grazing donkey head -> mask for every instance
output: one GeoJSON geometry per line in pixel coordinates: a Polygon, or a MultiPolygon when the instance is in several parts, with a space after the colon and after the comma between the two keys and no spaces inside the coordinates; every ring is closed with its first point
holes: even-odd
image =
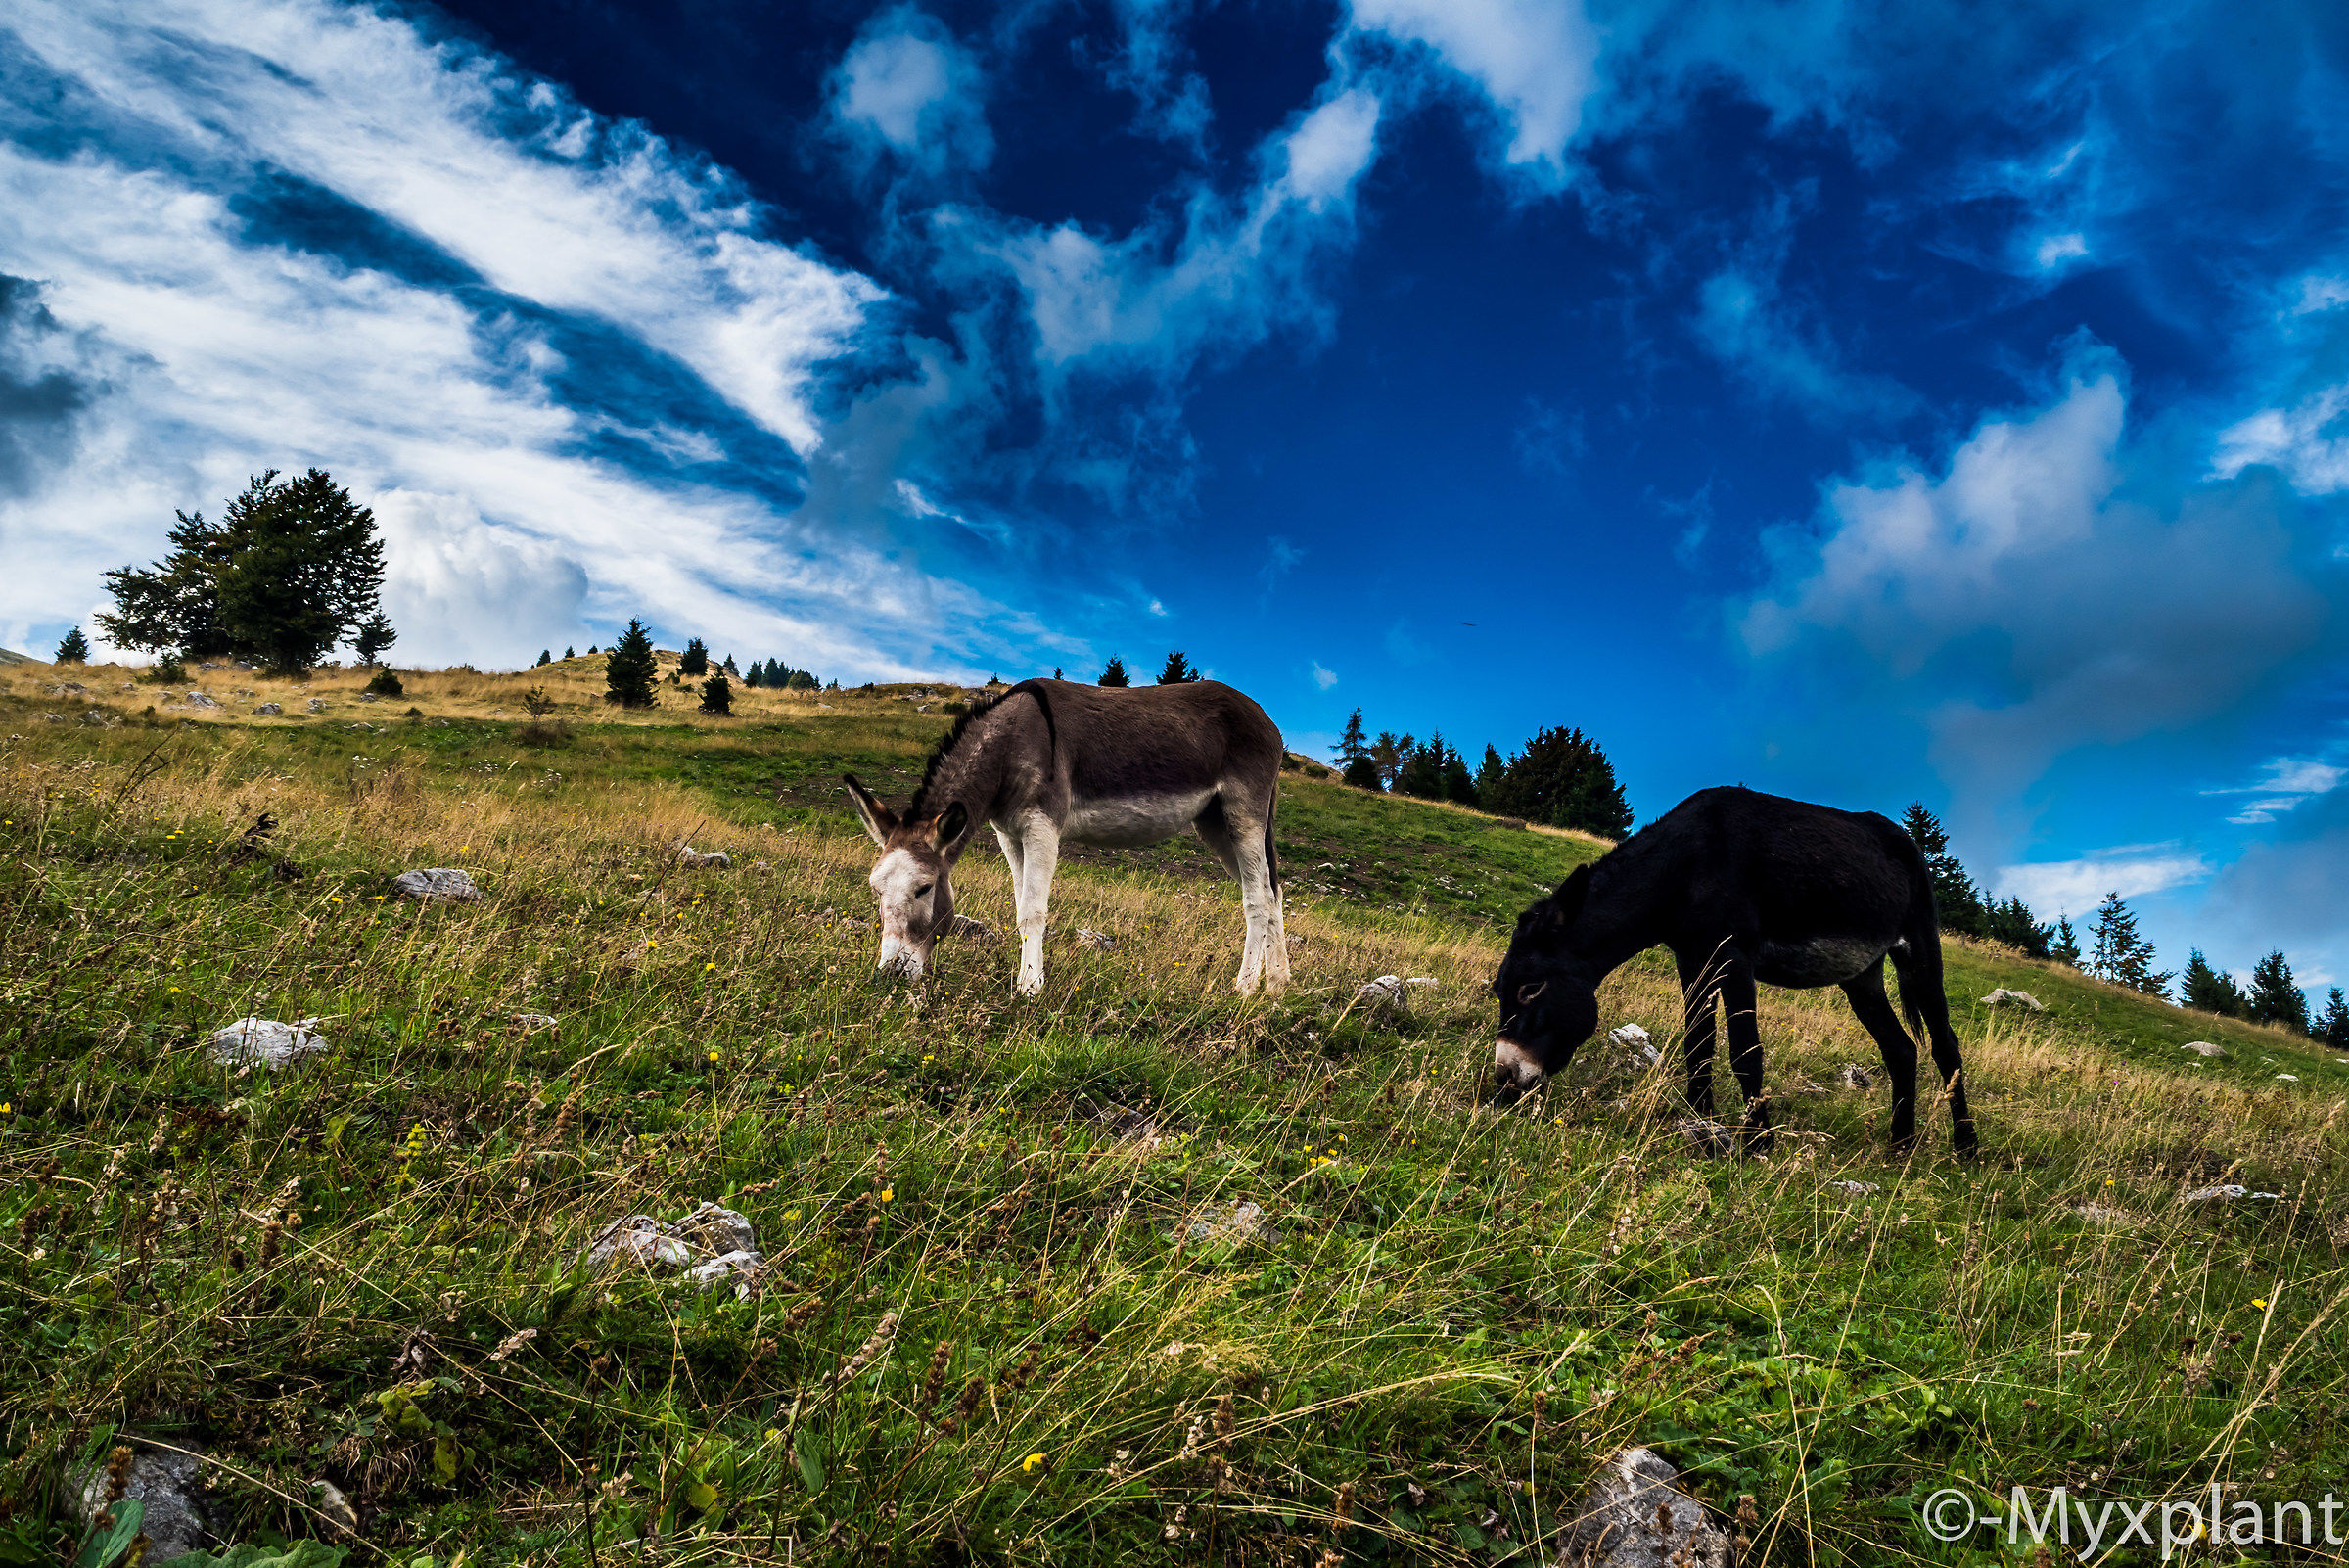
{"type": "Polygon", "coordinates": [[[851,774],[843,777],[863,825],[882,853],[868,880],[877,897],[882,931],[878,969],[919,979],[927,970],[938,934],[951,923],[954,909],[950,870],[974,825],[958,801],[934,817],[903,820],[851,774]]]}
{"type": "Polygon", "coordinates": [[[1589,892],[1589,867],[1580,867],[1552,894],[1520,915],[1508,951],[1493,987],[1501,1010],[1496,1052],[1496,1079],[1500,1102],[1508,1105],[1565,1067],[1579,1046],[1595,1032],[1598,1015],[1596,993],[1602,971],[1578,955],[1569,937],[1589,892]]]}

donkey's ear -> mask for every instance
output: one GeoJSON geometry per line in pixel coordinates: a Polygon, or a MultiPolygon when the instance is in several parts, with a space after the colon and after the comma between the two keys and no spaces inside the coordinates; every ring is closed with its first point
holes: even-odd
{"type": "Polygon", "coordinates": [[[1557,923],[1562,926],[1570,925],[1580,916],[1588,896],[1589,880],[1589,866],[1586,864],[1578,867],[1555,892],[1549,900],[1557,923]]]}
{"type": "Polygon", "coordinates": [[[877,845],[886,847],[890,833],[899,825],[899,818],[852,774],[844,774],[843,778],[857,812],[867,833],[877,845]]]}
{"type": "Polygon", "coordinates": [[[934,847],[943,853],[967,836],[972,826],[968,813],[963,804],[958,801],[950,804],[933,822],[934,847]]]}

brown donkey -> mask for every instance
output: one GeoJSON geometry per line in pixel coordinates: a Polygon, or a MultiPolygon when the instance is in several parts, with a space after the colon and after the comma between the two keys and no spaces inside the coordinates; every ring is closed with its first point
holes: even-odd
{"type": "Polygon", "coordinates": [[[982,821],[993,827],[1010,869],[1022,945],[1017,989],[1034,995],[1043,984],[1042,945],[1051,885],[1061,843],[1133,848],[1193,828],[1240,884],[1247,935],[1235,988],[1243,993],[1285,988],[1289,973],[1273,831],[1282,742],[1277,728],[1252,699],[1216,681],[1120,689],[1036,678],[973,706],[933,752],[923,782],[900,817],[851,775],[843,775],[863,825],[882,852],[869,879],[879,901],[882,931],[879,967],[917,977],[928,969],[937,936],[953,920],[950,871],[982,821]]]}

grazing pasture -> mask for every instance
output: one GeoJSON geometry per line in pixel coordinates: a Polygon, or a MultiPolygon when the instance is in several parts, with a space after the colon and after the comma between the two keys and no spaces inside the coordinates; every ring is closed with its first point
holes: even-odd
{"type": "MultiPolygon", "coordinates": [[[[937,695],[737,692],[737,716],[603,711],[584,660],[516,676],[405,673],[402,697],[362,706],[354,671],[297,686],[201,671],[220,710],[170,708],[115,670],[0,669],[0,1545],[70,1547],[58,1473],[123,1426],[213,1455],[212,1521],[229,1539],[338,1538],[323,1480],[357,1510],[356,1561],[1082,1563],[1530,1562],[1606,1454],[1647,1443],[1771,1562],[2002,1561],[2028,1555],[1995,1537],[1938,1545],[1914,1522],[1923,1498],[1954,1484],[2001,1506],[2011,1484],[2136,1501],[2218,1484],[2246,1499],[2320,1499],[2349,1468],[2349,1159],[2342,1127],[2349,1070],[2305,1040],[2191,1015],[1986,947],[1946,948],[1983,1158],[1891,1153],[1872,1044],[1836,992],[1762,992],[1779,1138],[1768,1159],[1694,1158],[1678,1130],[1680,987],[1663,953],[1635,957],[1601,989],[1601,1025],[1642,1024],[1666,1065],[1626,1073],[1597,1039],[1541,1095],[1503,1113],[1491,1095],[1492,979],[1517,909],[1603,847],[1284,773],[1279,820],[1293,983],[1277,999],[1230,993],[1236,890],[1195,844],[1064,861],[1042,995],[1013,996],[1014,943],[949,938],[921,988],[874,979],[867,842],[831,781],[847,768],[901,796],[949,717],[937,695]],[[631,1214],[671,1222],[708,1200],[747,1217],[765,1267],[705,1293],[674,1267],[593,1275],[577,1262],[602,1229],[631,1214]],[[275,1073],[217,1064],[203,1038],[245,1015],[316,1023],[329,1047],[275,1073]],[[392,896],[396,871],[464,867],[484,898],[423,906],[392,896]],[[1430,976],[1402,1013],[1357,999],[1366,978],[1430,976]],[[520,694],[537,683],[561,704],[530,746],[520,694]],[[2045,1014],[1977,1005],[1998,985],[2037,994],[2045,1014]],[[679,843],[731,853],[729,870],[679,867],[679,843]],[[2185,1201],[2221,1182],[2280,1196],[2185,1201]]],[[[1010,936],[1009,880],[983,841],[958,869],[957,909],[1010,936]]]]}

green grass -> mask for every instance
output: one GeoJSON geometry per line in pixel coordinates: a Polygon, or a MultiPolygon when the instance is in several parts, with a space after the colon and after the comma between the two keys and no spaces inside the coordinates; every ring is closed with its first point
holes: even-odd
{"type": "MultiPolygon", "coordinates": [[[[1657,1446],[1728,1519],[1748,1495],[1762,1561],[2025,1561],[2000,1538],[1935,1545],[1913,1512],[1940,1486],[2051,1486],[2134,1501],[2221,1482],[2253,1499],[2320,1498],[2349,1462],[2342,1067],[2305,1041],[2194,1016],[1987,949],[1950,946],[1951,988],[1989,1155],[1953,1163],[1941,1115],[1912,1161],[1886,1153],[1884,1092],[1841,1087],[1836,1069],[1874,1054],[1835,993],[1770,993],[1762,1020],[1785,1132],[1772,1159],[1723,1163],[1684,1152],[1663,1081],[1611,1082],[1593,1051],[1540,1102],[1503,1116],[1484,1101],[1491,970],[1515,910],[1599,847],[1290,776],[1281,807],[1298,984],[1279,1000],[1236,999],[1237,901],[1193,846],[1073,864],[1056,892],[1055,928],[1111,931],[1114,953],[1052,941],[1045,995],[1016,1000],[1009,945],[953,950],[920,991],[874,983],[864,844],[831,780],[845,767],[904,789],[942,721],[881,696],[744,719],[580,722],[571,746],[529,750],[502,721],[93,727],[42,723],[43,701],[0,700],[0,1538],[68,1548],[58,1470],[119,1427],[202,1445],[219,1460],[213,1511],[233,1539],[326,1537],[310,1483],[328,1479],[361,1508],[354,1560],[1021,1562],[1530,1562],[1604,1455],[1628,1441],[1657,1446]],[[747,1213],[771,1263],[758,1295],[699,1294],[674,1273],[591,1277],[576,1261],[599,1226],[634,1212],[672,1218],[708,1199],[747,1213]],[[200,1036],[245,1014],[325,1017],[333,1050],[275,1077],[215,1066],[200,1036]],[[418,863],[468,866],[489,897],[429,910],[385,898],[390,874],[418,863]],[[1400,1020],[1351,1005],[1356,985],[1384,971],[1440,981],[1400,1020]],[[2184,1205],[2182,1192],[2224,1178],[2285,1196],[2254,1204],[2184,1205]],[[1236,1243],[1190,1225],[1256,1202],[1270,1228],[1236,1243]],[[732,849],[734,872],[678,871],[675,844],[732,849]],[[282,824],[264,854],[222,853],[262,808],[282,824]],[[2047,1015],[1980,1008],[1994,985],[2034,992],[2047,1015]],[[2228,1058],[2189,1066],[2186,1038],[2220,1040],[2228,1058]]],[[[1670,1035],[1679,1013],[1668,966],[1650,954],[1610,983],[1605,1016],[1670,1035]]],[[[1000,860],[975,854],[958,883],[966,911],[1008,923],[1000,860]]]]}

